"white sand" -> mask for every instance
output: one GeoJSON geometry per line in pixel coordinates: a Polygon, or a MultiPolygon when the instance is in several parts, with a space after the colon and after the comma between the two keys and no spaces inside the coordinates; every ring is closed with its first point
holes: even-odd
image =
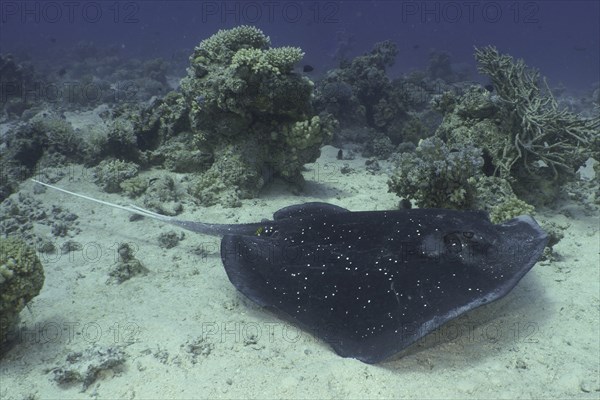
{"type": "MultiPolygon", "coordinates": [[[[353,359],[340,358],[325,344],[254,305],[235,290],[227,278],[218,254],[219,239],[186,232],[186,238],[176,247],[165,251],[157,245],[158,234],[176,228],[148,219],[129,223],[129,215],[50,190],[36,197],[49,207],[54,204],[69,208],[79,215],[81,233],[73,239],[83,243],[83,251],[43,258],[47,281],[41,293],[21,315],[28,332],[0,361],[0,399],[53,398],[389,398],[600,398],[599,349],[600,294],[598,216],[586,215],[581,206],[569,205],[570,218],[558,213],[539,215],[535,218],[570,224],[564,239],[554,248],[562,257],[561,262],[539,262],[506,298],[457,319],[399,356],[378,365],[368,365],[353,359]],[[58,386],[49,370],[65,363],[67,353],[84,350],[96,343],[103,346],[122,345],[128,357],[122,371],[105,373],[83,393],[79,384],[66,389],[58,386]],[[117,244],[127,242],[138,248],[136,255],[151,272],[146,276],[136,277],[120,285],[106,285],[108,273],[115,261],[117,244]],[[204,335],[212,351],[194,358],[186,349],[186,344],[204,335]],[[204,259],[191,252],[200,243],[212,251],[204,259]]],[[[308,183],[302,196],[292,195],[283,184],[275,184],[258,199],[244,201],[241,208],[186,209],[181,219],[234,223],[259,221],[283,206],[308,201],[327,201],[353,210],[394,209],[398,199],[387,191],[386,174],[372,175],[365,172],[363,159],[341,162],[334,159],[338,150],[327,146],[317,163],[310,165],[305,175],[308,183]],[[339,169],[346,162],[357,169],[355,173],[343,176],[339,169]]],[[[65,177],[57,186],[125,204],[126,199],[100,192],[95,185],[75,173],[71,181],[65,177]]],[[[36,225],[36,232],[49,234],[48,226],[36,225]]],[[[21,191],[32,194],[32,182],[25,183],[21,191]]]]}

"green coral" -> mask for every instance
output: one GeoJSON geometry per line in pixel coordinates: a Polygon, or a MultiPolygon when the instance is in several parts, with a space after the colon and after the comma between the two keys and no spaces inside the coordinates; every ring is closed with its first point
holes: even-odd
{"type": "Polygon", "coordinates": [[[148,179],[138,176],[137,176],[127,179],[120,183],[120,187],[125,195],[129,197],[134,198],[138,197],[144,193],[148,187],[148,179]]]}
{"type": "Polygon", "coordinates": [[[497,205],[491,208],[490,213],[490,219],[493,224],[501,223],[521,215],[531,215],[534,211],[534,207],[523,201],[514,196],[509,198],[497,205]]]}
{"type": "Polygon", "coordinates": [[[293,66],[303,58],[304,54],[300,48],[294,47],[283,47],[264,50],[252,48],[246,49],[241,49],[232,56],[231,67],[236,68],[245,67],[250,69],[253,73],[260,74],[274,74],[279,75],[283,73],[288,73],[292,70],[293,66]]]}
{"type": "Polygon", "coordinates": [[[140,110],[137,105],[128,105],[122,107],[116,111],[111,120],[106,131],[97,131],[88,140],[86,159],[88,164],[94,165],[101,161],[107,157],[114,157],[131,161],[139,159],[139,148],[135,121],[138,117],[140,110]]]}
{"type": "Polygon", "coordinates": [[[48,141],[47,143],[49,151],[71,157],[75,159],[80,159],[84,146],[83,140],[75,131],[70,123],[64,119],[54,116],[41,117],[38,115],[32,119],[31,126],[32,130],[43,132],[46,136],[48,141]]]}
{"type": "Polygon", "coordinates": [[[406,152],[397,156],[396,167],[388,183],[390,191],[406,199],[414,199],[419,207],[449,208],[458,209],[479,209],[489,212],[492,223],[500,223],[520,215],[533,213],[534,207],[517,197],[506,179],[483,174],[483,160],[481,156],[481,150],[473,146],[465,144],[459,147],[449,147],[441,139],[434,137],[422,141],[414,152],[406,152]]]}
{"type": "Polygon", "coordinates": [[[44,283],[44,275],[43,268],[33,248],[26,245],[21,239],[10,238],[0,238],[0,344],[4,341],[8,333],[17,321],[18,315],[31,299],[38,295],[44,283]]]}
{"type": "Polygon", "coordinates": [[[195,49],[190,59],[192,66],[197,67],[209,63],[229,63],[235,54],[239,50],[251,48],[256,49],[265,49],[270,45],[270,41],[269,37],[265,36],[261,30],[255,27],[243,25],[227,30],[220,30],[215,34],[201,42],[195,49]]]}
{"type": "Polygon", "coordinates": [[[211,135],[238,135],[246,131],[257,118],[272,120],[302,120],[310,113],[310,97],[312,89],[312,82],[306,78],[292,73],[293,66],[303,58],[301,49],[293,47],[270,48],[268,39],[258,28],[243,26],[231,30],[221,31],[204,41],[198,46],[190,59],[191,65],[190,73],[181,82],[182,92],[190,109],[189,118],[193,131],[207,131],[207,138],[211,135]]]}
{"type": "Polygon", "coordinates": [[[448,147],[441,139],[434,137],[421,141],[413,153],[403,153],[398,156],[395,169],[388,183],[390,192],[395,192],[398,196],[408,199],[414,199],[419,207],[450,208],[456,209],[473,208],[475,197],[475,177],[480,176],[483,163],[481,152],[478,148],[466,145],[457,149],[448,147]]]}
{"type": "Polygon", "coordinates": [[[522,60],[514,60],[510,55],[500,54],[493,45],[475,50],[475,57],[479,64],[479,70],[490,77],[499,96],[502,101],[501,106],[510,118],[510,130],[504,133],[509,137],[505,150],[508,154],[498,166],[504,171],[509,172],[517,165],[523,169],[523,173],[536,174],[541,166],[550,168],[555,179],[562,173],[573,173],[590,154],[589,148],[595,139],[600,128],[600,116],[590,119],[584,119],[566,110],[560,110],[545,80],[541,79],[538,71],[528,68],[522,60]]]}
{"type": "Polygon", "coordinates": [[[507,158],[517,154],[510,147],[510,137],[507,133],[511,128],[507,122],[509,118],[506,113],[493,98],[490,92],[480,87],[472,86],[467,89],[464,94],[457,96],[450,92],[446,92],[436,98],[435,106],[448,111],[436,132],[436,136],[443,138],[450,146],[461,146],[470,144],[482,149],[491,160],[492,174],[506,178],[510,177],[510,172],[502,168],[503,163],[507,158]]]}
{"type": "Polygon", "coordinates": [[[475,208],[488,211],[490,215],[490,220],[494,223],[500,223],[521,215],[528,215],[534,213],[534,207],[517,197],[513,191],[511,186],[507,180],[503,178],[492,176],[481,176],[476,179],[475,188],[476,195],[475,198],[475,208]]]}
{"type": "Polygon", "coordinates": [[[94,170],[95,183],[99,185],[105,192],[112,193],[120,192],[122,189],[121,184],[127,180],[136,176],[139,171],[139,167],[133,163],[120,160],[103,160],[94,170]]]}
{"type": "Polygon", "coordinates": [[[181,93],[171,91],[165,95],[163,99],[156,99],[151,106],[140,111],[133,109],[130,117],[134,122],[137,135],[137,140],[141,149],[144,150],[155,147],[158,142],[164,142],[176,136],[182,132],[189,131],[189,122],[188,117],[189,107],[181,93]]]}
{"type": "MultiPolygon", "coordinates": [[[[237,205],[241,199],[256,196],[264,185],[276,176],[301,184],[301,171],[304,164],[315,161],[322,145],[330,138],[334,123],[327,115],[316,115],[311,102],[314,88],[313,82],[305,76],[294,72],[293,67],[304,57],[301,49],[294,47],[272,48],[268,37],[255,27],[242,26],[227,30],[222,30],[201,42],[190,57],[189,74],[180,81],[180,92],[170,92],[161,99],[153,99],[147,107],[129,103],[110,110],[113,118],[105,135],[99,136],[90,147],[88,164],[95,164],[108,157],[133,162],[142,169],[159,165],[173,172],[193,174],[190,178],[182,181],[184,189],[204,205],[222,203],[237,205]]],[[[136,172],[123,165],[105,165],[97,167],[97,181],[107,191],[118,191],[123,189],[131,196],[140,196],[144,191],[144,185],[134,178],[136,172]],[[118,172],[117,179],[111,178],[112,169],[127,169],[125,174],[118,172]]],[[[179,213],[181,203],[173,199],[169,213],[179,213]]],[[[158,74],[162,71],[161,65],[153,63],[147,66],[158,74]]],[[[146,190],[144,200],[150,195],[146,190]]]]}
{"type": "Polygon", "coordinates": [[[284,135],[285,139],[284,140],[286,144],[290,146],[292,153],[300,149],[304,149],[322,143],[323,127],[319,116],[313,116],[310,120],[298,121],[291,125],[291,127],[286,127],[284,135]]]}
{"type": "Polygon", "coordinates": [[[374,157],[377,159],[382,160],[387,159],[391,156],[395,149],[395,147],[389,137],[381,134],[376,134],[365,144],[365,148],[363,152],[363,156],[368,157],[374,157]]]}
{"type": "Polygon", "coordinates": [[[281,176],[291,181],[297,181],[302,180],[300,173],[302,166],[306,163],[312,162],[319,157],[321,144],[329,139],[337,121],[327,116],[313,116],[311,119],[297,122],[289,126],[283,128],[281,139],[283,146],[275,146],[271,159],[274,161],[278,172],[281,176]]]}
{"type": "Polygon", "coordinates": [[[384,41],[375,44],[372,50],[368,53],[357,57],[350,61],[345,61],[340,64],[340,68],[330,71],[320,83],[320,87],[315,100],[319,108],[335,116],[343,126],[365,125],[383,131],[397,118],[403,118],[405,113],[404,96],[400,95],[401,90],[396,91],[386,73],[386,69],[394,64],[395,58],[398,52],[397,46],[392,41],[384,41]]]}
{"type": "Polygon", "coordinates": [[[495,208],[503,208],[502,203],[511,203],[513,198],[517,198],[510,184],[506,179],[495,176],[485,176],[481,175],[475,178],[475,189],[476,195],[475,197],[474,208],[484,210],[491,212],[495,208]]]}
{"type": "MultiPolygon", "coordinates": [[[[184,158],[209,162],[199,167],[188,191],[201,203],[206,205],[222,202],[238,206],[240,199],[254,197],[272,176],[278,176],[290,181],[300,183],[302,166],[318,158],[321,145],[330,138],[332,124],[326,116],[316,116],[312,108],[311,99],[314,84],[306,77],[293,72],[293,67],[304,57],[301,49],[294,47],[271,48],[269,38],[255,27],[243,26],[229,30],[223,30],[201,42],[190,59],[191,66],[188,76],[181,81],[181,91],[188,108],[189,130],[195,139],[194,146],[187,149],[198,153],[187,153],[184,158]]],[[[166,162],[179,168],[181,163],[171,157],[166,157],[166,162]]]]}
{"type": "Polygon", "coordinates": [[[197,175],[190,184],[190,192],[202,205],[212,205],[220,203],[228,207],[241,207],[240,199],[254,197],[256,188],[263,185],[261,171],[255,162],[256,158],[262,159],[266,157],[254,143],[249,142],[235,145],[227,145],[215,150],[215,161],[209,170],[202,174],[197,175]]]}
{"type": "Polygon", "coordinates": [[[598,130],[600,126],[600,117],[586,119],[559,108],[546,84],[537,71],[528,68],[522,60],[514,60],[510,56],[500,54],[493,46],[475,50],[480,71],[491,78],[496,91],[490,92],[480,87],[470,87],[461,96],[448,92],[434,98],[433,107],[444,114],[444,119],[435,133],[453,147],[465,144],[472,144],[482,149],[486,160],[485,173],[507,180],[521,199],[534,204],[545,204],[555,200],[562,184],[574,177],[574,172],[587,158],[598,154],[598,130]]]}

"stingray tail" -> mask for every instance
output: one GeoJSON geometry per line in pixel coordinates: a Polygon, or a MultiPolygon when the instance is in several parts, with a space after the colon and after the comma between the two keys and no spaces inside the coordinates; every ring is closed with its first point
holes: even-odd
{"type": "Polygon", "coordinates": [[[215,224],[181,220],[160,214],[134,205],[124,206],[97,199],[89,196],[73,192],[33,179],[31,179],[33,182],[67,194],[81,198],[107,206],[123,210],[135,214],[161,221],[191,231],[198,233],[217,236],[222,236],[226,234],[259,235],[259,230],[263,228],[264,223],[234,224],[215,224]]]}
{"type": "Polygon", "coordinates": [[[39,181],[35,179],[31,179],[33,182],[58,191],[81,198],[104,205],[119,209],[143,216],[158,220],[169,223],[173,223],[174,221],[172,217],[167,216],[153,212],[131,204],[128,206],[124,206],[112,203],[94,198],[90,196],[85,195],[69,191],[65,189],[39,181]]]}

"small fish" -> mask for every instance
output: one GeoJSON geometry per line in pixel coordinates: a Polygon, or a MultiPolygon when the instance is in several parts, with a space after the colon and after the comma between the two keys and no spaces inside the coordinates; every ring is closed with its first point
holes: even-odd
{"type": "Polygon", "coordinates": [[[206,101],[206,99],[204,95],[198,95],[195,100],[196,100],[196,101],[199,105],[203,105],[206,101]]]}
{"type": "Polygon", "coordinates": [[[494,90],[494,86],[491,84],[487,84],[483,87],[489,92],[493,92],[494,90]]]}
{"type": "Polygon", "coordinates": [[[412,46],[413,51],[414,50],[418,50],[420,47],[420,45],[416,44],[412,46]]]}
{"type": "Polygon", "coordinates": [[[57,73],[60,77],[62,77],[66,74],[67,70],[65,68],[61,68],[57,73]]]}
{"type": "Polygon", "coordinates": [[[303,72],[308,73],[312,72],[314,69],[314,67],[310,65],[307,64],[303,66],[303,72]]]}

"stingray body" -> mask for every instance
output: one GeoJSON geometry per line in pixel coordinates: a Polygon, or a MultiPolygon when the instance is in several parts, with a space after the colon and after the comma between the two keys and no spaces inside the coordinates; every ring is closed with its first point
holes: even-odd
{"type": "Polygon", "coordinates": [[[548,237],[530,216],[522,216],[498,225],[491,224],[485,212],[429,209],[353,212],[327,203],[308,203],[287,207],[276,212],[273,220],[250,224],[212,224],[179,220],[152,213],[136,207],[118,207],[167,222],[195,232],[222,236],[221,258],[229,279],[237,289],[255,303],[281,313],[326,342],[341,356],[355,358],[368,363],[376,363],[400,351],[448,321],[470,310],[498,299],[507,294],[533,266],[542,254],[548,237]]]}

